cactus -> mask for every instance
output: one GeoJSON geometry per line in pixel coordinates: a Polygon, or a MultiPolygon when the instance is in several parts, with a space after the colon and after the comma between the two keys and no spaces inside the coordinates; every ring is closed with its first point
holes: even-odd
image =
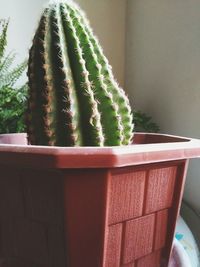
{"type": "Polygon", "coordinates": [[[60,0],[62,1],[50,2],[43,13],[30,50],[28,71],[29,83],[29,94],[27,116],[27,129],[29,142],[34,145],[79,146],[108,146],[125,145],[130,144],[133,134],[132,114],[128,98],[114,79],[111,66],[109,64],[97,39],[94,35],[86,17],[77,4],[70,0],[60,0]]]}

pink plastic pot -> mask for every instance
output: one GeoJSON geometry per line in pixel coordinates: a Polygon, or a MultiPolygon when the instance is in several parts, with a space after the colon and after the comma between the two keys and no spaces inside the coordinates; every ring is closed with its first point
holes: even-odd
{"type": "Polygon", "coordinates": [[[50,267],[167,267],[170,257],[176,221],[180,206],[188,163],[188,159],[200,156],[200,141],[192,139],[163,135],[144,134],[136,134],[134,145],[122,147],[88,148],[75,148],[41,147],[22,145],[0,145],[0,241],[1,259],[8,262],[9,266],[50,267]]]}
{"type": "Polygon", "coordinates": [[[27,143],[26,135],[27,136],[25,133],[14,133],[12,134],[1,134],[0,137],[0,144],[7,144],[20,145],[18,144],[22,145],[26,145],[27,143]]]}

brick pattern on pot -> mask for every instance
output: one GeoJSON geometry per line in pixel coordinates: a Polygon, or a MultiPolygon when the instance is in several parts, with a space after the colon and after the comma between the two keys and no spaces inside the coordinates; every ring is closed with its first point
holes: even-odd
{"type": "Polygon", "coordinates": [[[157,250],[158,250],[164,247],[165,246],[167,231],[168,212],[168,211],[169,210],[163,210],[159,212],[157,212],[156,217],[156,221],[155,238],[154,249],[157,250]]]}
{"type": "Polygon", "coordinates": [[[160,210],[171,207],[173,195],[173,194],[170,193],[173,192],[176,174],[176,168],[174,167],[171,167],[167,168],[153,170],[150,170],[149,173],[147,181],[147,192],[145,206],[145,214],[147,214],[160,210]]]}
{"type": "Polygon", "coordinates": [[[137,265],[137,267],[160,267],[160,263],[161,253],[160,251],[157,251],[144,257],[142,259],[138,260],[137,265]]]}
{"type": "Polygon", "coordinates": [[[7,169],[1,173],[0,180],[0,262],[5,266],[21,267],[25,266],[44,267],[66,267],[65,259],[63,227],[62,202],[61,184],[62,180],[58,172],[51,171],[45,174],[41,171],[32,171],[31,175],[29,171],[8,170],[7,169]]]}
{"type": "Polygon", "coordinates": [[[117,260],[114,265],[107,265],[111,267],[158,267],[163,248],[165,247],[166,243],[168,216],[172,203],[174,193],[175,181],[177,173],[177,166],[171,166],[156,169],[152,169],[144,171],[135,170],[132,168],[126,169],[122,169],[119,171],[112,171],[110,179],[110,194],[108,216],[108,233],[106,258],[105,262],[117,254],[117,260]],[[112,251],[116,252],[112,255],[112,251]]]}
{"type": "Polygon", "coordinates": [[[123,245],[123,264],[126,264],[144,256],[152,252],[153,246],[154,229],[155,221],[155,216],[154,214],[152,215],[144,216],[134,220],[127,221],[125,224],[124,244],[123,245]],[[144,229],[148,229],[148,231],[144,231],[144,229]]]}
{"type": "Polygon", "coordinates": [[[128,219],[138,217],[142,215],[145,183],[145,172],[141,171],[141,172],[118,174],[114,175],[111,181],[110,200],[110,205],[109,210],[110,208],[109,219],[109,224],[115,223],[128,220],[128,219]]]}
{"type": "Polygon", "coordinates": [[[117,224],[109,228],[108,235],[108,248],[112,247],[113,249],[112,251],[108,249],[106,249],[107,254],[106,256],[106,260],[105,267],[115,267],[120,265],[121,248],[121,244],[122,240],[121,241],[122,235],[122,224],[117,224]]]}
{"type": "MultiPolygon", "coordinates": [[[[161,165],[155,169],[155,165],[151,165],[152,169],[147,168],[144,172],[137,167],[121,168],[119,170],[103,171],[100,175],[99,170],[78,174],[77,185],[82,181],[81,190],[76,184],[75,180],[76,174],[68,174],[71,178],[67,180],[73,181],[75,192],[68,181],[68,194],[75,195],[72,199],[75,204],[76,215],[75,230],[84,228],[88,239],[92,244],[97,242],[97,248],[94,249],[95,253],[86,250],[88,262],[92,257],[100,263],[94,265],[100,267],[158,267],[163,250],[168,245],[166,237],[168,222],[171,215],[170,211],[172,203],[176,177],[181,173],[176,170],[180,167],[161,165]],[[95,231],[90,233],[87,225],[83,227],[82,223],[84,214],[87,214],[85,221],[94,223],[96,215],[101,214],[98,228],[103,232],[95,231]],[[104,261],[100,258],[104,240],[104,231],[106,227],[105,240],[104,261]],[[96,185],[95,178],[100,182],[96,185]],[[163,197],[162,202],[157,198],[163,197]]],[[[81,258],[76,265],[71,266],[65,262],[69,260],[65,244],[63,214],[63,173],[58,171],[24,170],[7,170],[1,170],[0,181],[0,264],[16,267],[21,266],[36,267],[81,267],[81,258]]],[[[71,217],[70,213],[67,219],[69,224],[71,217]]],[[[81,243],[78,236],[76,242],[81,243]]],[[[88,267],[94,266],[89,263],[88,267]]]]}

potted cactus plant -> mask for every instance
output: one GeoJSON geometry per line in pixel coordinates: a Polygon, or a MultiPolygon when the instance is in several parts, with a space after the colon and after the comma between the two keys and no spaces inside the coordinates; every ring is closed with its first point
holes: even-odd
{"type": "Polygon", "coordinates": [[[200,141],[186,138],[157,134],[135,134],[133,142],[133,129],[131,108],[127,97],[124,92],[117,84],[113,77],[112,70],[84,14],[73,1],[63,0],[49,3],[43,13],[30,50],[28,73],[29,81],[29,94],[26,118],[28,145],[0,145],[0,185],[1,261],[10,266],[97,267],[167,267],[171,251],[176,220],[178,215],[189,158],[200,156],[200,141]]]}

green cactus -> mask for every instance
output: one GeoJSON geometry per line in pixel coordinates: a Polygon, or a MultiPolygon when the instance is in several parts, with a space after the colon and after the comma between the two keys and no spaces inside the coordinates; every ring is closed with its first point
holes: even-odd
{"type": "Polygon", "coordinates": [[[109,64],[97,39],[94,35],[84,13],[80,10],[79,6],[70,0],[63,0],[61,1],[51,2],[45,9],[33,40],[33,44],[30,50],[28,74],[29,80],[29,95],[27,117],[27,129],[29,142],[34,145],[78,146],[108,146],[125,145],[130,144],[133,134],[132,114],[128,98],[114,79],[111,66],[109,64]]]}

